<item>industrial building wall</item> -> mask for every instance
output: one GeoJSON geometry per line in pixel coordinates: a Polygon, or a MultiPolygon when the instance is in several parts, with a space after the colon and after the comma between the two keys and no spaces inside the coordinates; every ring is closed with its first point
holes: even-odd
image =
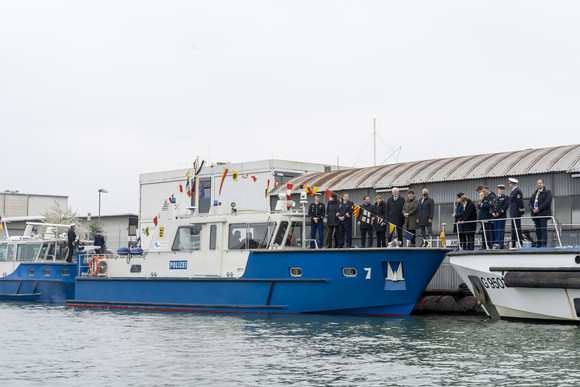
{"type": "Polygon", "coordinates": [[[7,217],[32,216],[39,216],[56,205],[60,206],[61,208],[66,209],[68,205],[68,198],[63,196],[35,195],[16,193],[0,193],[0,215],[7,217]]]}

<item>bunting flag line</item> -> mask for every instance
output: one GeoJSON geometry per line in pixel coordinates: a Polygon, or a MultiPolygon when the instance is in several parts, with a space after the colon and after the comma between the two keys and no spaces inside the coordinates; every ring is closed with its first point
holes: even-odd
{"type": "Polygon", "coordinates": [[[142,230],[143,234],[147,237],[149,236],[149,227],[144,228],[142,230]]]}
{"type": "Polygon", "coordinates": [[[275,180],[274,183],[274,187],[278,187],[277,186],[280,182],[281,181],[275,180]]]}
{"type": "Polygon", "coordinates": [[[362,223],[363,222],[372,225],[373,221],[373,217],[371,213],[368,210],[362,209],[362,214],[360,219],[362,223]]]}
{"type": "Polygon", "coordinates": [[[190,190],[187,190],[187,193],[188,197],[192,197],[190,196],[192,195],[190,190]]]}
{"type": "Polygon", "coordinates": [[[312,191],[311,195],[315,195],[316,193],[319,189],[319,187],[312,187],[311,191],[312,191]]]}
{"type": "Polygon", "coordinates": [[[354,218],[358,218],[361,208],[357,205],[355,203],[353,210],[353,216],[354,218]]]}
{"type": "Polygon", "coordinates": [[[179,188],[180,192],[183,192],[183,185],[181,184],[179,184],[179,188]]]}
{"type": "Polygon", "coordinates": [[[409,241],[411,241],[415,234],[407,230],[406,231],[406,239],[409,241]]]}
{"type": "Polygon", "coordinates": [[[238,172],[236,171],[232,171],[232,177],[233,181],[238,181],[238,172]]]}
{"type": "Polygon", "coordinates": [[[267,182],[267,186],[265,192],[265,198],[268,198],[269,188],[270,181],[268,178],[267,182]]]}
{"type": "Polygon", "coordinates": [[[251,176],[251,177],[255,183],[257,181],[257,177],[255,176],[251,176]]]}
{"type": "Polygon", "coordinates": [[[157,215],[153,220],[155,226],[159,225],[158,224],[158,222],[157,215]]]}
{"type": "MultiPolygon", "coordinates": [[[[190,189],[190,179],[188,175],[187,177],[186,186],[186,190],[189,191],[190,189]]],[[[189,172],[188,173],[189,175],[189,172]]]]}
{"type": "Polygon", "coordinates": [[[389,231],[388,235],[390,236],[392,235],[394,230],[396,226],[393,224],[389,222],[388,225],[389,230],[387,231],[389,231]]]}
{"type": "Polygon", "coordinates": [[[325,200],[328,200],[332,192],[333,191],[327,190],[326,191],[326,195],[325,200]]]}
{"type": "Polygon", "coordinates": [[[226,168],[225,167],[223,172],[218,194],[221,195],[221,191],[222,189],[223,183],[228,172],[228,169],[226,168]]]}

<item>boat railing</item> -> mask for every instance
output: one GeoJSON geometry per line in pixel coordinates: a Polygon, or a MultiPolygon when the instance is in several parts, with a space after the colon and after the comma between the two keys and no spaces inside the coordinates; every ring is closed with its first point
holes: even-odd
{"type": "MultiPolygon", "coordinates": [[[[480,235],[480,239],[479,246],[483,249],[487,248],[496,249],[503,245],[514,242],[515,248],[524,248],[535,247],[535,242],[531,236],[531,232],[536,233],[536,221],[539,219],[547,219],[546,229],[548,234],[548,240],[553,243],[553,247],[563,247],[562,241],[563,225],[553,216],[536,216],[534,217],[500,218],[475,220],[455,223],[455,231],[460,249],[466,249],[465,237],[471,234],[480,235]],[[495,225],[504,228],[504,235],[503,240],[498,241],[493,234],[495,225]],[[464,225],[476,223],[476,228],[474,232],[463,232],[464,225]],[[515,235],[516,240],[512,240],[512,234],[515,235]]],[[[540,238],[536,234],[536,240],[540,238]]]]}

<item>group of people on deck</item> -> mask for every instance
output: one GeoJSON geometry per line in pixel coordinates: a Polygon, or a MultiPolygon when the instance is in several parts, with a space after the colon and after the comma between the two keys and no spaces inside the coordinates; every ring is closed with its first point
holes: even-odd
{"type": "MultiPolygon", "coordinates": [[[[320,193],[315,194],[315,202],[310,204],[308,211],[311,223],[310,248],[323,247],[332,248],[353,247],[353,223],[355,219],[360,228],[360,242],[362,247],[372,247],[376,238],[376,247],[386,247],[388,242],[403,247],[404,237],[407,241],[406,246],[415,247],[417,232],[421,232],[422,246],[427,246],[433,235],[432,226],[435,207],[434,200],[429,197],[429,190],[424,187],[420,198],[415,197],[415,192],[411,188],[407,192],[407,199],[400,196],[398,188],[392,188],[392,196],[385,201],[378,194],[372,204],[369,196],[365,196],[361,205],[355,206],[346,192],[340,199],[333,191],[328,198],[327,204],[322,203],[320,193]]],[[[457,194],[457,202],[454,209],[454,232],[458,231],[460,247],[467,250],[473,250],[475,246],[475,233],[482,233],[482,249],[504,249],[505,221],[510,217],[512,246],[516,247],[526,240],[531,240],[530,236],[522,231],[521,219],[526,210],[522,192],[518,186],[518,179],[509,178],[510,195],[506,195],[506,187],[503,183],[498,185],[496,194],[487,186],[480,185],[477,189],[478,198],[475,202],[461,192],[457,194]]],[[[528,207],[535,225],[537,242],[534,247],[546,247],[548,238],[547,223],[551,214],[552,194],[541,179],[537,181],[537,188],[528,201],[528,207]]]]}
{"type": "MultiPolygon", "coordinates": [[[[518,180],[514,178],[509,178],[510,195],[506,196],[506,187],[503,183],[497,186],[497,195],[487,186],[478,186],[477,191],[479,198],[475,203],[462,193],[457,194],[458,201],[453,215],[455,222],[455,229],[459,234],[460,248],[468,250],[474,250],[474,240],[478,227],[482,237],[482,249],[504,249],[505,226],[508,213],[511,223],[511,239],[512,247],[516,247],[525,240],[529,240],[529,234],[523,235],[521,224],[521,218],[525,212],[525,206],[522,192],[518,186],[518,180]]],[[[527,204],[535,225],[537,240],[535,247],[546,247],[548,238],[547,223],[551,214],[552,192],[546,188],[542,179],[537,181],[537,188],[527,204]]]]}
{"type": "MultiPolygon", "coordinates": [[[[356,219],[361,231],[361,247],[373,247],[375,236],[377,241],[376,247],[385,247],[396,237],[395,241],[399,246],[403,245],[403,230],[409,246],[415,246],[416,233],[420,228],[424,246],[428,244],[427,237],[432,238],[432,225],[435,205],[433,199],[429,197],[428,189],[423,189],[421,199],[416,199],[414,190],[409,190],[406,199],[399,195],[399,188],[393,188],[391,197],[385,202],[381,196],[377,195],[373,205],[369,196],[365,196],[362,204],[358,206],[356,219]]],[[[326,206],[321,201],[321,196],[318,192],[315,196],[315,202],[310,204],[308,212],[311,224],[310,248],[325,247],[332,248],[353,247],[352,236],[353,219],[355,219],[355,204],[349,200],[349,193],[344,193],[340,201],[337,194],[333,192],[328,198],[328,202],[326,206]],[[326,238],[324,238],[324,218],[326,218],[326,238]]]]}

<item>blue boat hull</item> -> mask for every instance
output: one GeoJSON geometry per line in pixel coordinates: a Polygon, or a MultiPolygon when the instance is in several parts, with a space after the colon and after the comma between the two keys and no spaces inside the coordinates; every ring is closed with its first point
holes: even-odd
{"type": "Polygon", "coordinates": [[[74,297],[75,287],[75,278],[77,275],[77,268],[76,264],[59,262],[21,262],[14,272],[5,277],[0,278],[0,301],[27,301],[57,303],[64,303],[66,300],[74,297]]]}
{"type": "Polygon", "coordinates": [[[251,251],[243,277],[237,278],[175,278],[147,277],[137,278],[77,277],[74,300],[67,301],[69,306],[182,311],[290,313],[323,313],[381,315],[408,315],[447,253],[446,249],[402,249],[365,249],[282,251],[251,251]],[[395,270],[401,266],[404,278],[394,281],[387,279],[390,268],[395,270]],[[290,274],[290,268],[301,268],[301,276],[295,277],[290,274]],[[343,268],[356,268],[356,275],[345,275],[343,268]]]}

